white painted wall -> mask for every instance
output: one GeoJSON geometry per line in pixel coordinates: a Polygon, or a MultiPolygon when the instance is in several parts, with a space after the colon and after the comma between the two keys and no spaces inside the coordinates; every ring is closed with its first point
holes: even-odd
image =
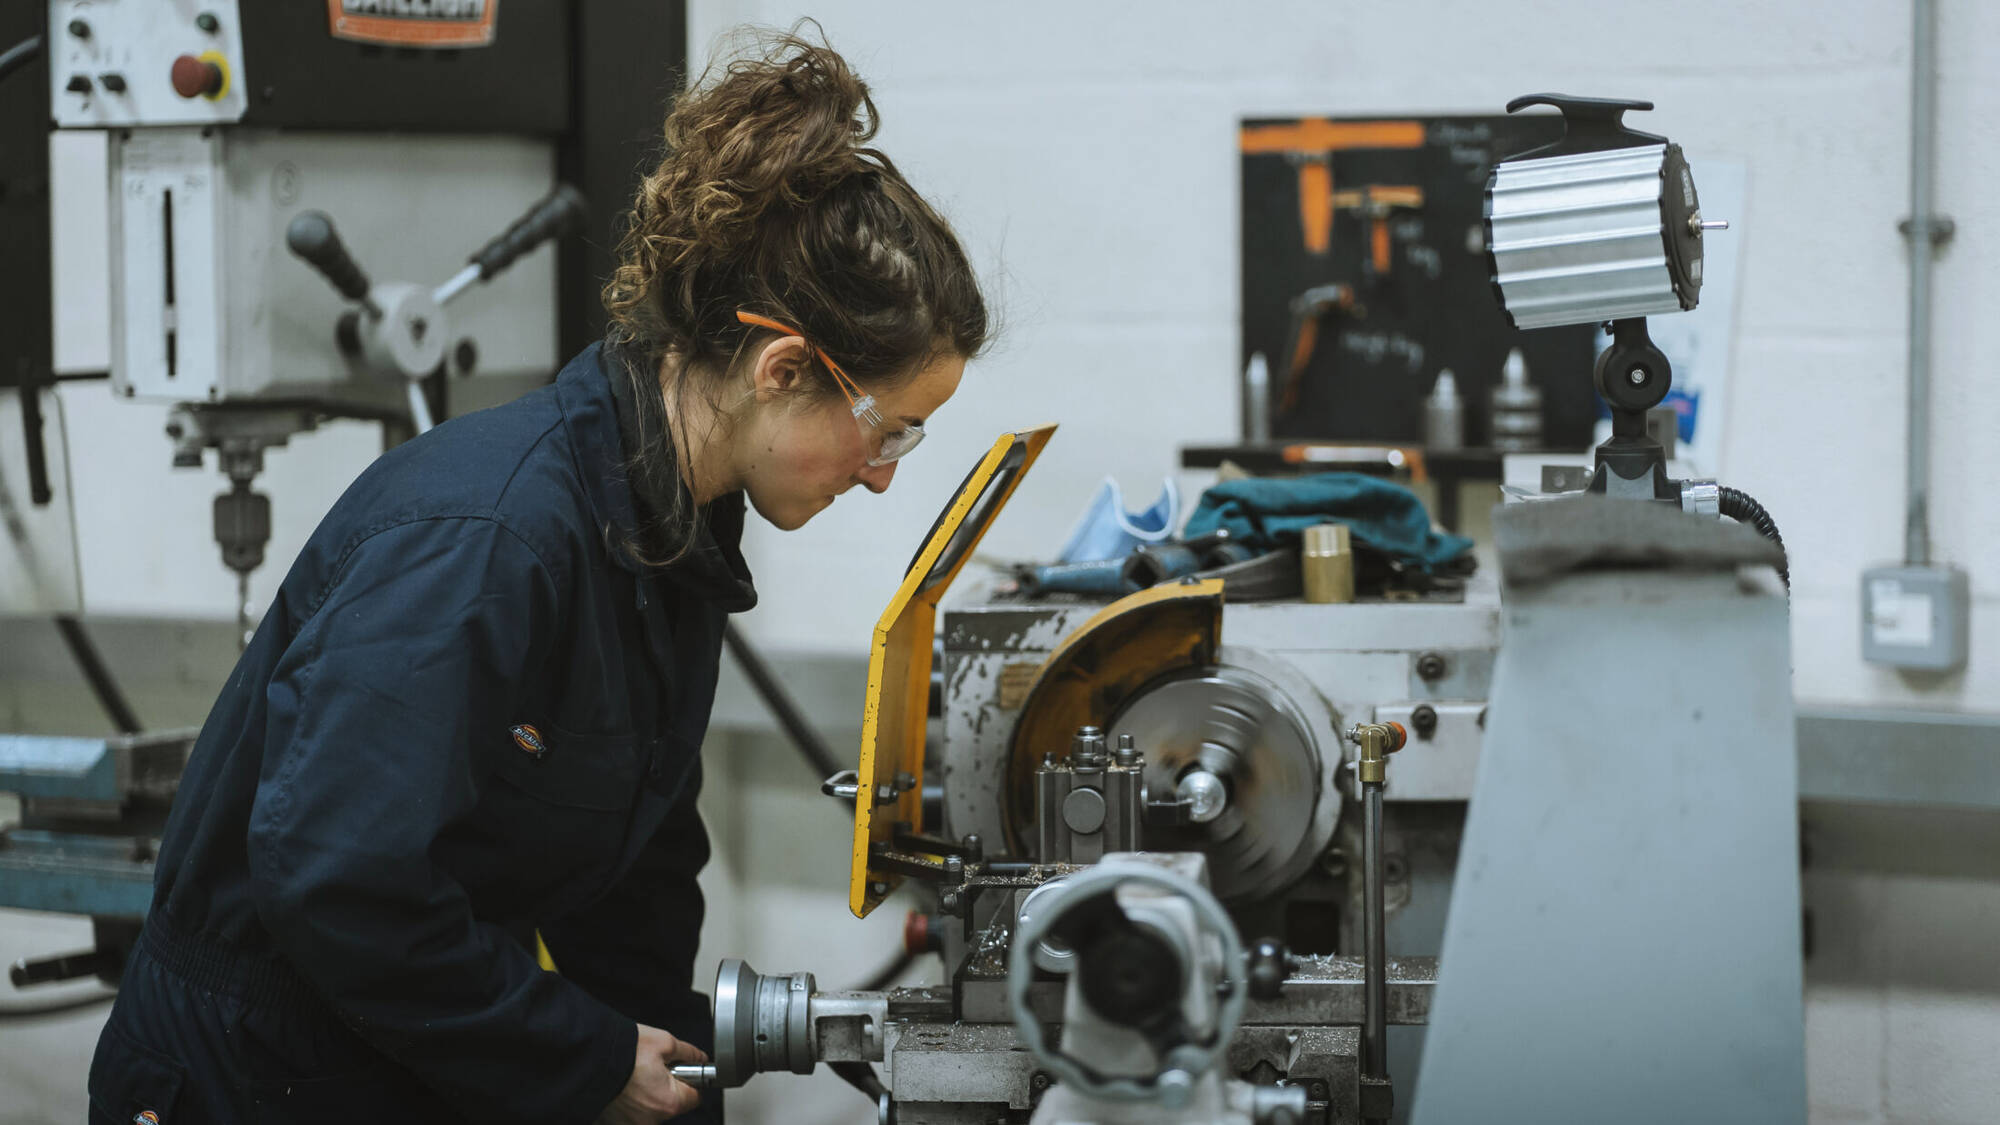
{"type": "Polygon", "coordinates": [[[1909,4],[1892,0],[1701,0],[1667,5],[1596,0],[1101,4],[1021,3],[940,8],[843,0],[806,6],[771,0],[695,0],[690,41],[701,51],[740,22],[786,25],[808,10],[873,86],[884,119],[881,144],[958,225],[1008,322],[998,350],[978,363],[886,497],[851,496],[793,536],[754,531],[750,545],[764,599],[752,631],[775,648],[857,652],[911,545],[969,462],[998,429],[1052,419],[1064,426],[986,544],[998,556],[1048,553],[1104,472],[1149,496],[1183,444],[1233,437],[1239,309],[1237,121],[1251,115],[1495,112],[1514,94],[1547,89],[1655,100],[1635,123],[1683,142],[1699,178],[1704,158],[1748,167],[1749,208],[1731,219],[1745,258],[1722,478],[1758,496],[1777,517],[1793,556],[1797,694],[1804,700],[1914,702],[1987,711],[2000,707],[2000,516],[1985,484],[2000,471],[2000,385],[1986,374],[2000,328],[1981,312],[2000,298],[2000,199],[1987,189],[2000,171],[2000,87],[1988,75],[2000,48],[2000,5],[1942,0],[1938,201],[1960,230],[1938,268],[1933,521],[1937,555],[1971,570],[1976,603],[1970,667],[1956,676],[1913,681],[1860,660],[1858,572],[1901,555],[1906,256],[1895,225],[1908,206],[1909,4]]]}

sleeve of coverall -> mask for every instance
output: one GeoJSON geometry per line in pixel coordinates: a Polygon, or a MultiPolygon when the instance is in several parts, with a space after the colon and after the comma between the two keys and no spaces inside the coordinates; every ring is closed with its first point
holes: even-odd
{"type": "Polygon", "coordinates": [[[480,782],[472,740],[511,710],[523,676],[545,656],[559,607],[555,584],[535,553],[510,530],[487,518],[421,520],[379,532],[353,550],[326,596],[277,666],[271,682],[265,760],[250,824],[251,870],[261,918],[292,965],[311,981],[354,1030],[460,1107],[467,1118],[487,1123],[588,1122],[621,1091],[631,1072],[637,1033],[633,1022],[557,975],[540,971],[531,954],[496,926],[474,919],[467,893],[432,858],[436,838],[475,806],[480,782]]]}
{"type": "Polygon", "coordinates": [[[630,870],[603,897],[570,915],[545,924],[541,932],[559,972],[640,1023],[665,1029],[705,1050],[712,1049],[713,1026],[707,999],[695,992],[692,971],[705,903],[696,878],[710,855],[709,840],[695,804],[701,783],[698,763],[671,809],[630,870]]]}

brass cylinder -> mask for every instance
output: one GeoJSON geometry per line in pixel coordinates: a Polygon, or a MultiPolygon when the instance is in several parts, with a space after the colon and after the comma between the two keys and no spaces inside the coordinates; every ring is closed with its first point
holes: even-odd
{"type": "Polygon", "coordinates": [[[1302,538],[1301,563],[1305,601],[1313,603],[1349,603],[1355,599],[1354,562],[1349,528],[1345,524],[1327,523],[1305,528],[1302,538]]]}

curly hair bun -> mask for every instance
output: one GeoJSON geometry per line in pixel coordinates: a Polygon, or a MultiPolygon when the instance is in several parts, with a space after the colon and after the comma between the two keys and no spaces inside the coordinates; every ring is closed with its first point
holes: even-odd
{"type": "Polygon", "coordinates": [[[754,33],[754,49],[709,71],[673,104],[663,124],[663,156],[639,187],[620,249],[621,262],[603,293],[616,338],[650,352],[675,352],[687,366],[712,369],[730,362],[750,336],[734,314],[744,309],[795,327],[840,361],[857,381],[893,379],[942,350],[969,357],[985,346],[987,311],[973,272],[951,226],[917,194],[886,155],[871,146],[879,121],[868,86],[832,47],[795,31],[754,33]]]}
{"type": "Polygon", "coordinates": [[[775,207],[808,205],[848,178],[881,171],[881,156],[863,147],[878,131],[878,118],[867,86],[832,48],[792,33],[767,37],[759,54],[730,62],[717,79],[706,79],[678,100],[665,125],[665,144],[674,155],[675,175],[665,184],[662,202],[686,217],[688,242],[720,252],[735,249],[754,234],[758,220],[775,207]]]}

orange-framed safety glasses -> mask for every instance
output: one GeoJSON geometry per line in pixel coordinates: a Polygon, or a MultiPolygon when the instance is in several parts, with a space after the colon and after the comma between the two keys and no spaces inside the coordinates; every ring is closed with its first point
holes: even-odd
{"type": "Polygon", "coordinates": [[[830,355],[815,345],[800,331],[773,319],[738,309],[736,316],[741,323],[800,338],[827,367],[834,377],[836,384],[850,403],[851,411],[864,440],[864,447],[872,450],[866,462],[871,466],[881,466],[897,461],[916,447],[926,436],[922,426],[903,423],[887,423],[877,408],[874,397],[859,386],[830,355]]]}

